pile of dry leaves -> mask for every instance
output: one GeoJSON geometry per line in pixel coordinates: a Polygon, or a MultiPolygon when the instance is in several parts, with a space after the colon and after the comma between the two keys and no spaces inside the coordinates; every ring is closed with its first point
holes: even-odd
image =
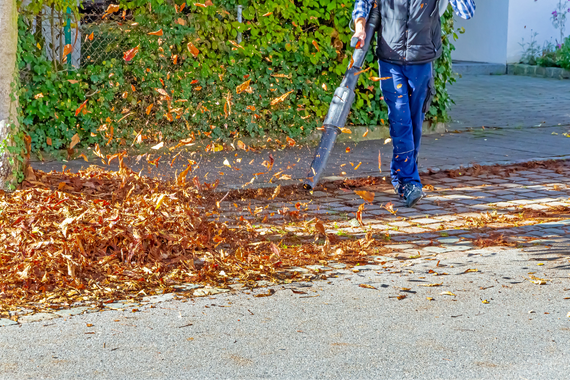
{"type": "MultiPolygon", "coordinates": [[[[334,253],[332,247],[325,249],[309,242],[295,247],[279,248],[267,235],[261,236],[246,222],[232,226],[219,221],[217,195],[179,177],[175,183],[162,181],[139,175],[124,166],[116,173],[93,166],[76,174],[70,172],[28,173],[28,179],[17,192],[0,195],[0,310],[24,305],[38,308],[64,306],[74,302],[92,300],[101,301],[119,298],[134,298],[171,290],[172,285],[190,282],[223,286],[232,281],[247,281],[279,277],[282,267],[316,263],[334,253]]],[[[364,240],[338,243],[344,248],[335,247],[336,252],[349,257],[362,253],[364,240]]]]}

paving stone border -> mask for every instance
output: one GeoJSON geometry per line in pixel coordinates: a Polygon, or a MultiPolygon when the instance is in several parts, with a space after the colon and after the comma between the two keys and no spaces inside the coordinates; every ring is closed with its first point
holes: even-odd
{"type": "Polygon", "coordinates": [[[543,67],[535,65],[519,64],[507,64],[507,74],[511,75],[515,75],[537,77],[549,78],[556,79],[570,79],[570,71],[562,68],[550,67],[543,67]]]}

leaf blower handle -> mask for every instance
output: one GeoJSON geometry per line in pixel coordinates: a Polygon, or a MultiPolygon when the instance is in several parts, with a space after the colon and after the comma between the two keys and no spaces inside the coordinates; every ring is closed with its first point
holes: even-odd
{"type": "MultiPolygon", "coordinates": [[[[351,40],[350,46],[353,48],[356,48],[358,44],[358,42],[361,40],[357,37],[353,37],[351,40]]],[[[360,48],[359,46],[358,48],[360,48]]]]}

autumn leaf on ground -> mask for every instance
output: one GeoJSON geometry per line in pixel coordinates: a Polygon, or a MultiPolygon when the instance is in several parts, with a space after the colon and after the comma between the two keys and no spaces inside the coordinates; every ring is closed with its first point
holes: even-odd
{"type": "Polygon", "coordinates": [[[482,303],[484,304],[488,304],[491,303],[487,300],[482,300],[482,303]]]}
{"type": "Polygon", "coordinates": [[[420,284],[420,286],[427,287],[438,287],[443,285],[443,283],[435,283],[433,284],[420,284]]]}
{"type": "Polygon", "coordinates": [[[273,106],[278,104],[284,101],[290,94],[294,92],[293,90],[282,95],[277,98],[273,99],[270,104],[273,106]]]}
{"type": "Polygon", "coordinates": [[[125,52],[123,57],[126,62],[130,62],[137,54],[139,50],[139,49],[138,45],[137,47],[131,49],[125,52]]]}
{"type": "Polygon", "coordinates": [[[350,134],[352,134],[352,131],[348,128],[342,127],[344,128],[340,128],[341,133],[350,134]]]}
{"type": "Polygon", "coordinates": [[[232,167],[227,158],[225,159],[224,160],[223,165],[228,167],[231,168],[232,168],[232,167]]]}
{"type": "Polygon", "coordinates": [[[370,203],[374,201],[375,195],[374,193],[367,191],[355,191],[355,193],[361,197],[361,198],[370,203]]]}
{"type": "Polygon", "coordinates": [[[247,150],[247,147],[245,143],[244,143],[240,140],[238,140],[236,145],[239,150],[247,150]]]}
{"type": "Polygon", "coordinates": [[[288,136],[286,138],[287,142],[290,147],[294,147],[296,145],[296,141],[288,136]]]}
{"type": "Polygon", "coordinates": [[[163,29],[161,29],[155,32],[151,32],[147,34],[149,35],[158,36],[163,36],[163,29]]]}
{"type": "Polygon", "coordinates": [[[193,56],[195,58],[197,58],[200,53],[199,49],[196,48],[192,43],[193,42],[188,42],[187,47],[190,52],[193,56]]]}
{"type": "Polygon", "coordinates": [[[530,277],[529,281],[537,285],[545,285],[552,280],[547,279],[539,278],[531,274],[529,277],[530,277]]]}
{"type": "Polygon", "coordinates": [[[248,80],[236,87],[236,93],[239,94],[246,90],[250,85],[251,81],[251,80],[252,79],[248,80]]]}
{"type": "Polygon", "coordinates": [[[367,137],[368,133],[369,135],[369,130],[367,129],[364,133],[362,137],[364,138],[367,137]]]}
{"type": "Polygon", "coordinates": [[[52,144],[52,139],[48,137],[47,139],[46,137],[46,144],[49,146],[53,145],[52,144]]]}
{"type": "Polygon", "coordinates": [[[82,110],[83,110],[86,105],[88,101],[89,100],[86,100],[76,109],[75,114],[76,118],[82,110]]]}
{"type": "Polygon", "coordinates": [[[377,290],[377,288],[371,285],[365,284],[359,284],[359,287],[364,288],[370,289],[374,289],[377,290]]]}
{"type": "Polygon", "coordinates": [[[164,145],[164,142],[160,142],[160,143],[156,145],[151,147],[151,149],[157,150],[161,149],[164,145]]]}
{"type": "Polygon", "coordinates": [[[276,293],[274,289],[268,289],[268,292],[266,293],[262,293],[254,295],[254,297],[266,297],[271,296],[276,293]]]}
{"type": "Polygon", "coordinates": [[[463,273],[479,272],[479,270],[477,269],[468,269],[464,272],[463,273]]]}
{"type": "Polygon", "coordinates": [[[69,149],[73,149],[80,141],[80,139],[77,133],[72,137],[71,142],[69,148],[69,149]]]}
{"type": "Polygon", "coordinates": [[[441,295],[456,296],[455,294],[449,291],[445,291],[441,293],[439,294],[441,295]]]}
{"type": "Polygon", "coordinates": [[[321,234],[326,236],[326,233],[325,228],[323,224],[320,220],[316,220],[318,221],[315,224],[315,229],[321,234]]]}
{"type": "Polygon", "coordinates": [[[163,203],[166,196],[166,194],[161,194],[158,199],[156,205],[155,210],[157,210],[162,204],[163,203]]]}

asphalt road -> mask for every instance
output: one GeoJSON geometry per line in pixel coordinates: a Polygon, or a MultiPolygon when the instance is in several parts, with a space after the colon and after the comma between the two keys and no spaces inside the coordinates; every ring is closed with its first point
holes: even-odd
{"type": "Polygon", "coordinates": [[[139,311],[108,311],[0,328],[0,379],[265,379],[339,379],[567,379],[570,372],[570,317],[570,271],[569,239],[563,237],[552,247],[533,247],[525,250],[493,248],[468,253],[460,252],[387,263],[384,271],[337,271],[337,277],[317,281],[276,286],[274,296],[252,297],[268,290],[258,289],[183,301],[173,301],[139,307],[139,311]],[[536,285],[529,281],[529,274],[550,280],[547,285],[536,285]],[[377,289],[365,288],[360,284],[372,285],[377,289]],[[438,287],[422,286],[442,282],[438,287]]]}

